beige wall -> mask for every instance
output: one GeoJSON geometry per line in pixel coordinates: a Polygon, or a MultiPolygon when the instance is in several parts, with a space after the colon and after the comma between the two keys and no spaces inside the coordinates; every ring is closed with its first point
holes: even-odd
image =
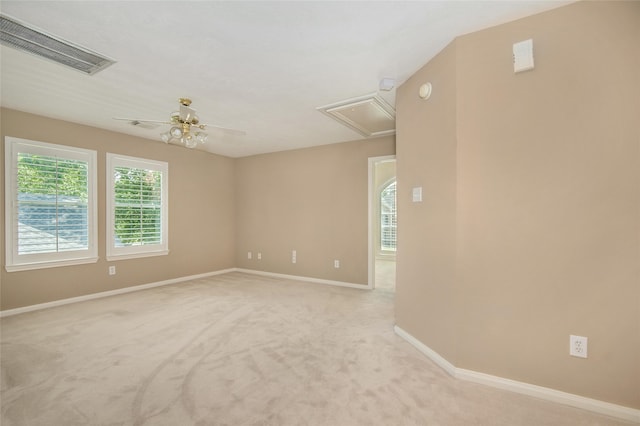
{"type": "MultiPolygon", "coordinates": [[[[96,150],[98,154],[98,234],[99,262],[92,264],[7,273],[4,267],[4,233],[0,249],[1,267],[1,309],[4,310],[115,289],[230,268],[235,266],[234,160],[227,158],[168,145],[153,141],[32,115],[12,110],[1,109],[1,134],[3,142],[5,135],[96,150]],[[169,255],[112,262],[105,261],[105,155],[109,152],[169,162],[169,255]],[[118,273],[114,276],[108,276],[108,265],[115,265],[118,273]]],[[[3,191],[0,232],[4,232],[4,172],[0,176],[3,191]]],[[[1,157],[4,171],[4,141],[1,157]]]]}
{"type": "Polygon", "coordinates": [[[236,258],[238,267],[270,272],[317,278],[366,285],[368,281],[367,265],[368,253],[368,158],[395,154],[395,141],[393,137],[380,138],[239,158],[236,164],[236,199],[237,223],[236,258]],[[291,262],[291,250],[297,250],[297,264],[291,262]],[[341,268],[335,269],[333,265],[336,259],[341,261],[341,268]],[[253,260],[246,259],[249,251],[253,252],[253,260]],[[263,259],[256,259],[259,251],[263,259]]]}
{"type": "Polygon", "coordinates": [[[640,48],[640,2],[581,2],[459,38],[400,88],[398,98],[397,160],[401,196],[396,310],[398,325],[459,367],[569,392],[634,408],[640,408],[640,150],[640,48]],[[514,75],[511,59],[512,43],[533,38],[536,69],[514,75]],[[589,359],[568,356],[569,334],[589,337],[589,359]],[[434,95],[427,103],[416,100],[418,88],[425,80],[434,83],[434,95]],[[425,202],[418,205],[409,202],[411,186],[423,185],[425,202]],[[434,244],[442,244],[443,250],[433,251],[434,244]]]}
{"type": "Polygon", "coordinates": [[[451,361],[455,363],[455,323],[457,307],[453,298],[455,280],[456,242],[456,51],[454,42],[438,55],[426,66],[399,88],[397,96],[397,158],[398,247],[396,257],[396,319],[398,325],[451,361]],[[419,86],[428,81],[432,82],[434,90],[429,102],[421,101],[417,94],[419,86]],[[423,203],[412,203],[412,191],[413,187],[422,187],[423,203]]]}
{"type": "MultiPolygon", "coordinates": [[[[2,262],[1,281],[1,309],[5,310],[110,290],[237,267],[367,285],[367,223],[368,157],[395,154],[395,139],[388,137],[236,159],[232,159],[134,137],[2,108],[1,136],[11,136],[98,150],[98,191],[99,261],[93,264],[8,273],[4,268],[4,243],[0,249],[2,262]],[[109,152],[169,162],[169,255],[165,256],[110,262],[105,261],[105,156],[109,152]],[[291,264],[291,249],[298,251],[298,263],[291,264]],[[117,275],[109,276],[107,272],[110,265],[116,265],[117,275]],[[246,254],[250,250],[254,252],[254,259],[248,262],[246,254]],[[334,259],[340,260],[341,268],[333,268],[334,259]],[[263,260],[256,260],[260,250],[263,260]]],[[[4,173],[0,173],[0,184],[4,189],[4,173]]],[[[0,219],[4,225],[4,209],[0,209],[0,219]]]]}

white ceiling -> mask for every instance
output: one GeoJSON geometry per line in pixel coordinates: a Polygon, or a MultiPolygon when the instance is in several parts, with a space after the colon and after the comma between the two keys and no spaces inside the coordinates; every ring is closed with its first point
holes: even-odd
{"type": "MultiPolygon", "coordinates": [[[[0,9],[2,13],[114,59],[117,63],[92,76],[1,46],[1,105],[5,107],[161,141],[158,134],[169,128],[141,129],[112,117],[164,120],[177,108],[179,97],[191,97],[202,122],[246,131],[246,136],[228,135],[213,131],[204,149],[217,154],[235,157],[362,139],[361,135],[318,112],[317,107],[376,92],[382,77],[393,77],[400,85],[457,36],[563,5],[568,1],[354,1],[348,2],[302,1],[215,2],[211,1],[1,1],[0,9]]],[[[394,91],[379,93],[393,106],[394,91]]]]}

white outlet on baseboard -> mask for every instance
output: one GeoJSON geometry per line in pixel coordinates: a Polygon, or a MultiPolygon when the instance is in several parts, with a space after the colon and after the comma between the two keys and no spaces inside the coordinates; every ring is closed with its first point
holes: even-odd
{"type": "Polygon", "coordinates": [[[292,263],[294,263],[295,264],[297,260],[297,254],[296,250],[292,250],[292,263]]]}
{"type": "Polygon", "coordinates": [[[116,273],[116,266],[112,266],[114,265],[110,266],[109,265],[108,271],[109,275],[115,275],[116,273]]]}
{"type": "Polygon", "coordinates": [[[334,260],[334,268],[340,268],[340,261],[338,260],[334,260]]]}
{"type": "Polygon", "coordinates": [[[260,260],[261,260],[262,257],[260,252],[258,252],[257,255],[257,259],[260,260]]]}
{"type": "Polygon", "coordinates": [[[570,355],[576,357],[587,358],[588,341],[587,337],[580,336],[570,335],[570,355]]]}
{"type": "Polygon", "coordinates": [[[250,250],[247,254],[247,259],[250,259],[248,260],[252,259],[252,253],[250,250]]]}

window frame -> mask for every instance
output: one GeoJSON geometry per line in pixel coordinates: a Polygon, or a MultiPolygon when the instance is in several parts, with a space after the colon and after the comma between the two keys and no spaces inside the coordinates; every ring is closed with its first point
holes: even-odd
{"type": "Polygon", "coordinates": [[[397,180],[394,178],[385,183],[380,190],[379,197],[379,231],[380,239],[378,248],[380,253],[391,254],[395,254],[397,251],[397,180]],[[393,186],[395,194],[394,200],[393,211],[387,213],[383,211],[383,205],[384,193],[393,186]],[[388,239],[384,237],[384,233],[385,229],[393,229],[394,238],[393,238],[395,247],[392,248],[384,246],[384,241],[388,239]],[[396,224],[385,225],[383,218],[385,216],[394,216],[396,224]]]}
{"type": "Polygon", "coordinates": [[[97,189],[97,152],[92,150],[13,137],[5,135],[5,268],[8,272],[12,272],[93,263],[98,262],[97,189]],[[17,205],[18,201],[17,164],[19,153],[25,153],[87,162],[87,249],[58,251],[54,252],[19,254],[17,205]]]}
{"type": "Polygon", "coordinates": [[[168,236],[168,205],[169,201],[168,194],[168,163],[166,162],[111,153],[106,153],[106,207],[107,211],[106,230],[106,259],[109,261],[167,255],[169,251],[168,236]],[[120,247],[115,247],[115,191],[114,172],[116,167],[124,167],[157,171],[161,173],[161,243],[120,247]]]}

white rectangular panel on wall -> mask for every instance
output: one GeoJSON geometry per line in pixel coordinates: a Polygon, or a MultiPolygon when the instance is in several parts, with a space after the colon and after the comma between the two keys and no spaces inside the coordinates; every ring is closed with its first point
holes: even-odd
{"type": "Polygon", "coordinates": [[[422,187],[414,187],[412,190],[412,202],[422,202],[422,187]]]}
{"type": "Polygon", "coordinates": [[[531,38],[527,40],[523,41],[513,44],[513,52],[514,72],[516,73],[533,69],[534,68],[533,47],[533,43],[531,38]]]}

